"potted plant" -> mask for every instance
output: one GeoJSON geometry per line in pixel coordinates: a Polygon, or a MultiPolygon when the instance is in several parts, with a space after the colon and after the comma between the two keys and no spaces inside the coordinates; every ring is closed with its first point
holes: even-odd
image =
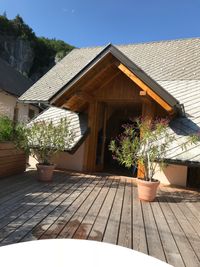
{"type": "MultiPolygon", "coordinates": [[[[174,139],[174,136],[169,133],[168,128],[168,119],[159,119],[151,121],[145,118],[137,118],[129,124],[123,125],[123,133],[119,135],[116,139],[111,141],[109,149],[113,152],[113,158],[115,159],[122,165],[129,168],[140,165],[139,166],[141,172],[142,170],[144,178],[137,178],[138,192],[138,196],[140,200],[148,201],[152,201],[155,199],[158,186],[160,182],[153,178],[158,166],[162,169],[165,165],[165,159],[166,153],[171,143],[174,139]]],[[[190,138],[187,143],[195,142],[195,139],[190,138]]],[[[187,148],[185,143],[183,148],[187,148]]]]}
{"type": "Polygon", "coordinates": [[[45,181],[47,182],[52,181],[53,172],[55,168],[55,166],[52,161],[52,156],[58,152],[64,151],[69,149],[74,139],[74,133],[70,130],[69,123],[66,119],[60,119],[59,123],[55,124],[51,121],[38,121],[32,122],[27,125],[18,125],[16,128],[18,138],[17,138],[16,142],[18,147],[23,148],[27,154],[31,155],[40,163],[36,164],[38,174],[38,179],[41,181],[45,181]]]}

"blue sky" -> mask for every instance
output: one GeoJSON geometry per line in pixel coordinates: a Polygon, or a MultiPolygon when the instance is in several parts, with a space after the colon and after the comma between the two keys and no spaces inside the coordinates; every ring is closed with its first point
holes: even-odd
{"type": "Polygon", "coordinates": [[[110,42],[114,44],[122,44],[171,39],[195,37],[200,37],[200,0],[120,0],[101,0],[97,1],[93,0],[39,0],[0,0],[0,13],[6,11],[8,18],[13,18],[16,14],[20,14],[28,25],[32,27],[34,31],[38,36],[42,36],[59,39],[63,40],[78,47],[92,46],[97,45],[103,45],[110,42]]]}

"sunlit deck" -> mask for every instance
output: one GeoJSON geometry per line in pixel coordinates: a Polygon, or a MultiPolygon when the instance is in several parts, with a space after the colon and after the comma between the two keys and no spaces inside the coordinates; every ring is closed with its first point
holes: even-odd
{"type": "Polygon", "coordinates": [[[35,171],[29,171],[24,174],[7,178],[0,181],[0,244],[5,245],[13,243],[37,239],[52,238],[78,238],[102,241],[120,245],[140,251],[170,263],[175,266],[200,266],[200,193],[196,191],[183,190],[172,188],[162,187],[156,201],[152,203],[144,203],[137,200],[137,188],[131,179],[121,177],[101,175],[83,175],[72,173],[56,172],[54,175],[54,182],[47,184],[37,182],[35,171]]]}

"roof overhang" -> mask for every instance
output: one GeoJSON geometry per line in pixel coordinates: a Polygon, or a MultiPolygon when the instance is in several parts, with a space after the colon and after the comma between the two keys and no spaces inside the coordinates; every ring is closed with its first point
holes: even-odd
{"type": "Polygon", "coordinates": [[[166,110],[170,113],[178,113],[183,115],[184,110],[178,100],[166,91],[163,87],[150,77],[140,68],[126,56],[114,46],[111,44],[109,44],[91,61],[76,75],[64,86],[50,99],[50,104],[57,106],[62,106],[60,100],[64,94],[68,94],[73,86],[75,86],[82,78],[86,77],[91,70],[96,66],[101,63],[106,56],[111,55],[117,60],[116,64],[117,68],[121,71],[134,82],[149,96],[166,110]]]}

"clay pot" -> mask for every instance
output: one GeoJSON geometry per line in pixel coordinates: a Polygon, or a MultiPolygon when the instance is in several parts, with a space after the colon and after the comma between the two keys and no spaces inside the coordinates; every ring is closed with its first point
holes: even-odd
{"type": "Polygon", "coordinates": [[[142,179],[137,179],[138,192],[138,196],[140,200],[144,201],[148,201],[149,202],[154,201],[155,197],[156,197],[157,189],[160,183],[161,182],[157,180],[150,182],[151,181],[146,181],[142,179]]]}
{"type": "Polygon", "coordinates": [[[36,164],[38,175],[38,180],[44,182],[51,182],[52,180],[53,174],[54,168],[55,170],[55,165],[51,164],[53,165],[48,165],[36,164]]]}

